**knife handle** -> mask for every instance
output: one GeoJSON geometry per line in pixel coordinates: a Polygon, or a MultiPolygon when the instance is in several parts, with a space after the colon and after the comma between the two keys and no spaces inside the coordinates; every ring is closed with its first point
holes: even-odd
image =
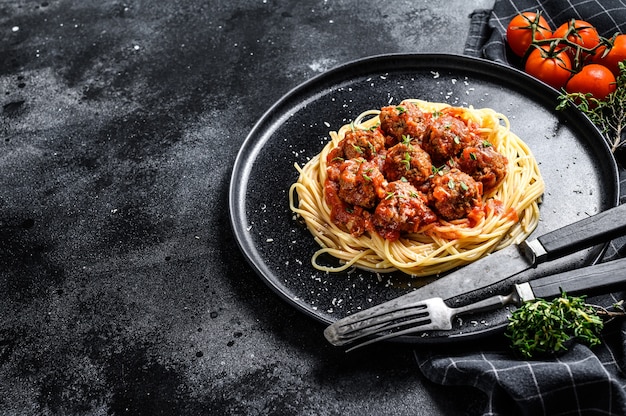
{"type": "Polygon", "coordinates": [[[558,296],[564,291],[568,294],[574,295],[581,294],[590,295],[594,293],[602,293],[602,289],[605,289],[605,293],[612,288],[616,288],[617,285],[626,283],[626,258],[621,259],[589,266],[552,275],[529,281],[528,283],[531,287],[536,298],[548,298],[558,296]]]}
{"type": "Polygon", "coordinates": [[[555,259],[598,244],[610,241],[612,239],[626,234],[626,203],[594,215],[547,233],[532,241],[522,244],[525,251],[530,252],[535,264],[555,259]]]}

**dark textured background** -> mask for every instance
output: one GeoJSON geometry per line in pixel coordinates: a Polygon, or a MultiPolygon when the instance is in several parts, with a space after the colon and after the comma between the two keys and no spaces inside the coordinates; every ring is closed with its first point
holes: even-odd
{"type": "Polygon", "coordinates": [[[230,174],[238,150],[251,127],[269,106],[296,85],[334,66],[365,56],[391,52],[462,52],[472,9],[490,7],[492,0],[413,1],[409,2],[337,1],[65,0],[33,1],[4,0],[0,2],[0,336],[0,414],[46,414],[184,414],[453,415],[478,413],[485,400],[477,390],[437,386],[425,380],[416,366],[411,348],[400,345],[383,345],[349,354],[328,345],[322,335],[323,327],[285,304],[254,274],[239,251],[230,229],[227,205],[230,174]]]}

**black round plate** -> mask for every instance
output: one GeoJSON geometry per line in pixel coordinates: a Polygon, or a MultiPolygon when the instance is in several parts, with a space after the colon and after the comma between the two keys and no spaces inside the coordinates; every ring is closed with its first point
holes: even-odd
{"type": "MultiPolygon", "coordinates": [[[[311,255],[319,248],[306,228],[294,218],[288,203],[289,186],[298,178],[294,163],[302,165],[319,152],[329,139],[328,133],[351,121],[364,110],[377,108],[409,98],[448,103],[455,106],[491,107],[507,116],[511,123],[511,129],[529,145],[538,161],[546,186],[540,220],[535,236],[617,205],[619,184],[616,164],[600,133],[582,113],[576,110],[556,112],[558,92],[518,70],[485,60],[455,55],[429,54],[397,54],[371,57],[343,65],[318,76],[290,91],[270,108],[256,124],[243,144],[235,163],[230,186],[230,215],[235,236],[246,258],[258,274],[280,296],[299,310],[325,324],[401,295],[425,283],[428,279],[409,279],[399,273],[384,275],[357,270],[347,273],[328,274],[312,268],[311,255]]],[[[464,339],[483,335],[501,329],[507,314],[501,310],[471,319],[460,320],[454,330],[439,335],[407,337],[416,342],[464,339]]],[[[561,260],[568,267],[592,263],[602,254],[603,247],[596,247],[561,260]]]]}

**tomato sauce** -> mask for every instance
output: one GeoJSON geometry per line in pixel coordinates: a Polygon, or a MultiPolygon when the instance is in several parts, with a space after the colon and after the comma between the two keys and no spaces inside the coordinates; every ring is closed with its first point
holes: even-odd
{"type": "Polygon", "coordinates": [[[387,240],[395,241],[404,233],[414,233],[429,225],[444,221],[462,223],[473,226],[483,219],[487,212],[495,212],[517,221],[517,213],[513,210],[504,211],[503,204],[493,200],[483,204],[483,192],[499,185],[506,175],[507,159],[478,135],[478,125],[464,121],[458,109],[450,108],[434,113],[423,112],[416,104],[404,102],[397,106],[382,107],[380,115],[381,124],[375,129],[349,131],[327,157],[327,180],[324,186],[326,202],[331,209],[331,220],[355,236],[374,231],[387,240]]]}

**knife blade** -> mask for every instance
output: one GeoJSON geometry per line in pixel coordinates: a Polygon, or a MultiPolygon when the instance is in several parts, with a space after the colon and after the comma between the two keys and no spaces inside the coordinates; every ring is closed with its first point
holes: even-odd
{"type": "Polygon", "coordinates": [[[564,291],[569,295],[589,295],[606,292],[620,284],[626,283],[626,273],[622,273],[626,266],[626,258],[550,275],[527,282],[515,284],[508,288],[509,293],[505,295],[496,295],[456,308],[449,308],[439,297],[412,304],[405,304],[403,310],[395,311],[391,314],[376,315],[368,317],[366,322],[362,322],[360,330],[354,333],[352,325],[339,327],[329,326],[324,332],[325,337],[334,345],[341,346],[367,337],[367,340],[349,349],[348,351],[384,340],[404,335],[420,333],[432,330],[451,330],[453,323],[453,318],[457,316],[496,309],[509,304],[520,306],[525,302],[537,299],[550,299],[560,296],[564,291]]]}
{"type": "Polygon", "coordinates": [[[358,324],[369,316],[387,313],[402,308],[403,304],[419,302],[433,297],[439,297],[445,300],[467,293],[491,286],[545,262],[550,261],[626,234],[626,203],[549,232],[531,240],[527,240],[517,245],[512,245],[479,259],[411,292],[370,308],[345,317],[330,325],[330,327],[338,327],[346,325],[354,325],[354,330],[358,330],[358,324]]]}

